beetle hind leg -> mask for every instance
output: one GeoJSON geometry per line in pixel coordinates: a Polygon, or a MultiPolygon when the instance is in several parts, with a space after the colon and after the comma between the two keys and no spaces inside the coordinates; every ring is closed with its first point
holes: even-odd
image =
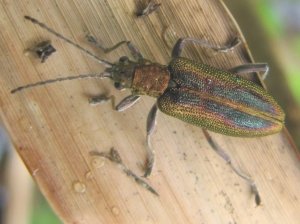
{"type": "Polygon", "coordinates": [[[255,202],[257,206],[261,204],[261,199],[256,185],[254,181],[255,180],[252,180],[250,176],[247,175],[240,170],[233,164],[231,159],[229,155],[216,143],[205,129],[202,129],[205,136],[208,142],[213,149],[214,150],[215,150],[217,154],[225,160],[230,166],[233,171],[239,176],[247,182],[251,189],[251,193],[254,194],[255,198],[255,202]]]}

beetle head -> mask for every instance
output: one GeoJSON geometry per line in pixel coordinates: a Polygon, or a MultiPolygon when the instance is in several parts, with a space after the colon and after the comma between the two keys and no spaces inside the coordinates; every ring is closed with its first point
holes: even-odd
{"type": "Polygon", "coordinates": [[[137,64],[136,62],[130,61],[128,57],[124,56],[120,58],[118,62],[112,65],[112,67],[106,69],[105,72],[109,73],[110,74],[109,77],[110,78],[114,81],[114,85],[116,89],[121,90],[132,87],[131,86],[135,68],[137,64]]]}

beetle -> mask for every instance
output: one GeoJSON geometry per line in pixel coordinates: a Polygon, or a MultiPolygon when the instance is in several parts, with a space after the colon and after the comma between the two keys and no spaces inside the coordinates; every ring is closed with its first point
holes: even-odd
{"type": "MultiPolygon", "coordinates": [[[[123,44],[127,45],[135,60],[131,60],[125,56],[120,58],[118,62],[112,63],[99,58],[87,50],[58,33],[32,17],[25,16],[25,19],[29,20],[76,47],[107,67],[104,72],[97,74],[80,75],[48,80],[19,87],[10,91],[14,93],[32,87],[60,81],[84,78],[110,78],[118,90],[131,89],[131,94],[122,100],[116,107],[116,111],[122,111],[133,105],[139,100],[141,95],[148,95],[158,99],[150,111],[147,120],[147,145],[150,147],[150,137],[154,129],[158,109],[164,113],[186,122],[208,130],[230,136],[247,137],[257,137],[269,135],[279,132],[284,126],[285,114],[273,97],[263,88],[255,83],[243,78],[238,74],[262,71],[267,72],[269,67],[265,64],[250,64],[239,66],[228,71],[194,61],[180,56],[185,44],[189,42],[223,52],[231,50],[240,43],[238,37],[226,47],[216,47],[203,40],[192,38],[182,38],[178,40],[172,51],[172,59],[168,65],[164,65],[144,59],[141,53],[128,41],[122,41],[106,51],[114,50],[123,44]]],[[[149,149],[148,164],[145,175],[150,175],[154,160],[153,152],[149,149]]],[[[93,103],[102,102],[97,97],[89,101],[93,103]]]]}

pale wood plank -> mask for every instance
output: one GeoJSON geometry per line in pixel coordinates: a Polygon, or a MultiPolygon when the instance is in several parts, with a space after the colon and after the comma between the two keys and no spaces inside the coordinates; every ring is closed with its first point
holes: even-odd
{"type": "MultiPolygon", "coordinates": [[[[109,103],[100,107],[90,107],[87,102],[88,96],[109,92],[116,95],[118,101],[127,94],[114,91],[109,81],[76,81],[35,89],[14,95],[9,91],[17,86],[54,77],[103,71],[103,67],[71,47],[23,19],[23,15],[29,15],[38,19],[85,46],[84,39],[85,34],[92,33],[103,43],[108,46],[121,40],[130,40],[139,48],[146,58],[166,64],[170,58],[170,48],[178,37],[189,36],[204,38],[218,44],[223,44],[236,35],[239,31],[221,3],[216,0],[193,0],[187,1],[175,0],[163,1],[160,9],[148,17],[137,19],[134,15],[139,1],[101,1],[97,0],[85,1],[74,0],[70,1],[0,1],[0,23],[2,30],[0,35],[1,57],[1,116],[17,150],[42,191],[56,212],[65,223],[79,223],[297,223],[300,217],[298,196],[300,192],[299,164],[286,135],[282,133],[267,137],[252,139],[234,138],[213,134],[214,139],[230,153],[239,166],[253,176],[259,188],[263,202],[262,206],[256,207],[245,182],[235,175],[222,159],[212,151],[199,128],[191,126],[159,113],[158,125],[153,138],[153,146],[157,152],[157,161],[153,175],[149,178],[149,182],[159,192],[160,198],[156,197],[128,178],[113,164],[107,161],[103,167],[93,170],[91,151],[108,151],[112,146],[119,151],[126,165],[135,172],[142,174],[140,165],[145,159],[144,143],[146,115],[155,100],[148,97],[128,111],[121,113],[113,112],[109,103]],[[43,64],[31,56],[25,57],[23,51],[34,43],[45,39],[51,39],[58,51],[43,64]],[[78,180],[85,185],[85,190],[82,194],[74,191],[74,185],[78,180]]],[[[245,45],[230,53],[213,55],[208,51],[190,46],[184,55],[223,68],[228,68],[250,61],[245,45]]],[[[106,56],[95,50],[102,58],[112,61],[129,52],[123,48],[106,56]]]]}

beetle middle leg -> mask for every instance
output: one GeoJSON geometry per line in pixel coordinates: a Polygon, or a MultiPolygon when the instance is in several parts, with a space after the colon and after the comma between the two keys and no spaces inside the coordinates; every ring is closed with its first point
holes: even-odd
{"type": "Polygon", "coordinates": [[[240,44],[241,42],[239,38],[237,37],[233,39],[230,43],[224,46],[216,46],[209,43],[205,40],[203,39],[199,39],[187,37],[188,38],[180,38],[176,43],[173,48],[172,53],[172,57],[175,58],[180,56],[185,45],[189,42],[199,45],[202,47],[204,47],[212,49],[218,52],[226,52],[230,51],[240,44]]]}
{"type": "MultiPolygon", "coordinates": [[[[152,172],[153,166],[154,166],[155,156],[155,152],[152,147],[151,145],[150,138],[154,130],[156,124],[156,120],[158,109],[156,102],[151,109],[149,113],[147,118],[146,131],[147,135],[146,139],[147,159],[145,169],[144,177],[148,177],[152,172]]],[[[130,95],[121,100],[119,104],[115,106],[115,98],[112,94],[112,96],[101,95],[89,99],[89,104],[94,105],[99,105],[111,100],[113,109],[119,112],[123,111],[129,108],[135,104],[140,99],[140,95],[130,95]]]]}
{"type": "Polygon", "coordinates": [[[262,79],[264,81],[267,76],[269,71],[269,67],[268,64],[264,63],[254,63],[252,64],[246,64],[238,66],[235,67],[230,69],[229,72],[236,74],[241,74],[257,72],[263,72],[262,79]]]}

